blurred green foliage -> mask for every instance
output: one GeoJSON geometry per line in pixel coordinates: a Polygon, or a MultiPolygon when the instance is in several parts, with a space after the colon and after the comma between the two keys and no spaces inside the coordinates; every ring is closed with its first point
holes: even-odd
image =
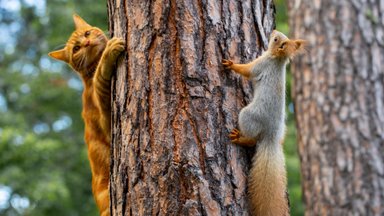
{"type": "MultiPolygon", "coordinates": [[[[76,75],[64,64],[50,60],[46,54],[51,50],[62,48],[74,28],[72,20],[72,14],[77,13],[90,23],[107,31],[107,24],[106,5],[89,0],[76,1],[72,0],[29,1],[19,0],[0,0],[0,69],[0,208],[0,215],[12,216],[16,215],[57,216],[89,216],[98,214],[91,192],[91,178],[87,154],[83,139],[83,123],[80,116],[81,108],[81,82],[76,75]]],[[[289,112],[287,124],[288,128],[284,146],[286,152],[291,209],[292,215],[303,215],[303,207],[301,196],[299,161],[296,148],[296,134],[293,113],[289,112]]],[[[288,34],[288,20],[284,0],[276,0],[276,13],[277,29],[288,34]]],[[[292,102],[290,98],[290,82],[288,82],[288,110],[292,110],[292,102]]]]}
{"type": "Polygon", "coordinates": [[[286,0],[274,0],[276,11],[276,17],[275,15],[276,23],[276,28],[281,32],[289,36],[288,14],[288,13],[286,5],[286,0]]]}
{"type": "Polygon", "coordinates": [[[68,66],[50,59],[46,54],[53,49],[62,48],[74,28],[72,13],[79,13],[92,24],[106,29],[107,24],[106,4],[96,4],[90,0],[77,1],[73,0],[52,0],[48,1],[28,0],[0,0],[0,75],[0,215],[67,216],[93,216],[98,214],[91,192],[91,176],[87,154],[83,139],[83,123],[80,115],[81,109],[81,95],[82,85],[76,74],[71,71],[68,66]]]}

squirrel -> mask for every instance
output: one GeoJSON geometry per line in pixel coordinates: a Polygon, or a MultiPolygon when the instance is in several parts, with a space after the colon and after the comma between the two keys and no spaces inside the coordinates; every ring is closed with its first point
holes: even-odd
{"type": "Polygon", "coordinates": [[[252,160],[252,165],[248,180],[248,188],[251,215],[262,216],[285,216],[290,214],[286,190],[287,178],[286,180],[285,160],[282,146],[281,144],[284,138],[285,130],[285,94],[286,66],[295,55],[300,53],[304,50],[306,42],[300,39],[296,40],[291,40],[282,33],[275,30],[271,34],[267,50],[259,57],[250,63],[244,64],[235,64],[229,60],[223,59],[222,64],[226,69],[230,69],[239,74],[251,80],[254,89],[254,93],[252,101],[240,111],[238,119],[239,125],[239,130],[235,128],[230,132],[229,137],[232,143],[243,146],[253,146],[257,145],[257,150],[252,160]]]}

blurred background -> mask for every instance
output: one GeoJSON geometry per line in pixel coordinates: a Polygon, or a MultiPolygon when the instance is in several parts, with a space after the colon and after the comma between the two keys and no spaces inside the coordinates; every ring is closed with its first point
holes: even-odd
{"type": "MultiPolygon", "coordinates": [[[[104,30],[108,30],[107,7],[105,2],[97,3],[91,0],[76,1],[72,0],[0,0],[0,215],[12,216],[17,215],[48,216],[78,216],[98,215],[98,211],[94,203],[91,190],[91,176],[86,149],[83,139],[83,123],[81,117],[81,100],[82,84],[79,78],[63,63],[51,60],[46,54],[50,51],[63,48],[66,41],[74,29],[72,14],[77,13],[90,23],[104,30]]],[[[296,146],[296,135],[292,103],[289,95],[287,106],[289,111],[287,136],[285,145],[292,215],[303,215],[300,180],[299,163],[296,146]]],[[[287,34],[289,33],[287,11],[283,0],[275,1],[277,13],[276,18],[277,29],[287,34]]],[[[288,94],[291,85],[288,81],[288,94]]]]}
{"type": "Polygon", "coordinates": [[[90,186],[91,178],[86,149],[83,139],[83,123],[81,117],[81,98],[82,84],[76,75],[64,64],[50,59],[47,55],[50,50],[63,48],[67,39],[74,29],[72,18],[74,12],[86,17],[89,22],[107,31],[107,20],[106,3],[100,3],[96,4],[90,0],[77,1],[71,0],[0,0],[0,180],[0,215],[26,215],[41,216],[50,215],[77,216],[97,215],[98,211],[94,203],[90,186]]]}

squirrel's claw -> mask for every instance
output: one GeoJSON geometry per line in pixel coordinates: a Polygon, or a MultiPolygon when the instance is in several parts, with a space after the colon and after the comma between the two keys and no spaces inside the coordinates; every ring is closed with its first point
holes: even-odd
{"type": "Polygon", "coordinates": [[[235,128],[230,132],[229,137],[231,140],[233,142],[240,138],[240,131],[237,129],[235,128]]]}
{"type": "Polygon", "coordinates": [[[232,61],[224,59],[222,59],[222,64],[226,69],[230,69],[231,67],[230,66],[234,63],[232,61]]]}

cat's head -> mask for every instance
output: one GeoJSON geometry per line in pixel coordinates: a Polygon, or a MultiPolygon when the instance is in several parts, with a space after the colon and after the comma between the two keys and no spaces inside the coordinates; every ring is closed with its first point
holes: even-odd
{"type": "Polygon", "coordinates": [[[94,27],[85,22],[81,17],[75,14],[73,17],[76,29],[72,34],[68,40],[65,47],[63,49],[55,51],[49,53],[49,56],[55,59],[63,61],[67,63],[75,70],[81,74],[84,75],[83,73],[87,73],[91,70],[95,69],[104,49],[105,49],[108,40],[103,31],[96,27],[94,27]]]}

